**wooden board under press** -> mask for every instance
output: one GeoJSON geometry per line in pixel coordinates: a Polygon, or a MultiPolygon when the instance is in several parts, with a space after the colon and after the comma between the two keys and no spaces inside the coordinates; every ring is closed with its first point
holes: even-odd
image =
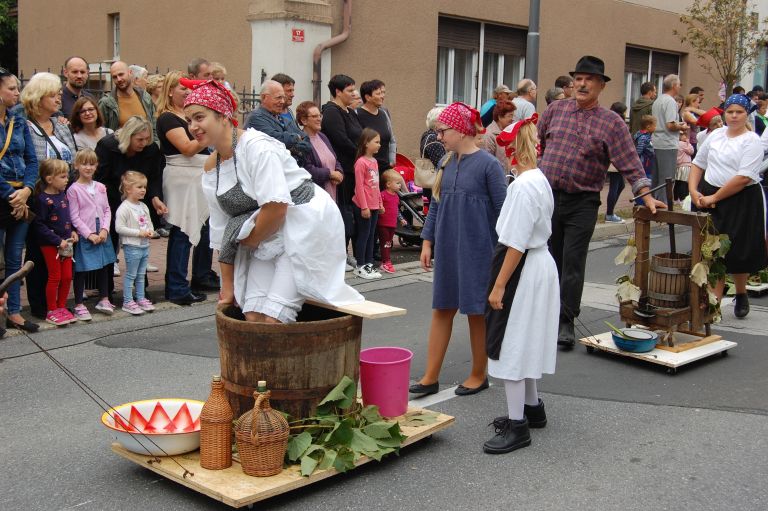
{"type": "Polygon", "coordinates": [[[738,345],[734,341],[720,340],[684,351],[678,353],[657,349],[644,353],[634,353],[617,349],[610,332],[605,332],[595,336],[580,339],[579,342],[587,347],[623,356],[642,360],[671,368],[675,368],[724,352],[738,345]]]}
{"type": "Polygon", "coordinates": [[[313,305],[355,316],[361,317],[365,319],[378,319],[405,315],[408,310],[401,308],[367,300],[353,304],[341,306],[337,306],[312,300],[305,301],[313,305]]]}
{"type": "MultiPolygon", "coordinates": [[[[194,475],[183,478],[184,470],[168,458],[160,457],[161,463],[148,463],[153,457],[137,454],[126,450],[119,443],[112,443],[112,451],[124,458],[167,478],[237,509],[311,484],[338,474],[335,469],[317,470],[309,477],[301,477],[299,465],[293,465],[272,477],[254,477],[246,475],[236,461],[227,469],[215,471],[201,468],[199,461],[199,450],[174,457],[178,462],[194,475]]],[[[412,444],[448,427],[454,423],[454,417],[440,413],[435,423],[419,427],[401,427],[403,434],[407,436],[403,446],[412,444]]],[[[373,461],[369,458],[363,456],[356,464],[357,466],[373,461]]],[[[418,408],[409,408],[409,412],[418,411],[418,408]]]]}

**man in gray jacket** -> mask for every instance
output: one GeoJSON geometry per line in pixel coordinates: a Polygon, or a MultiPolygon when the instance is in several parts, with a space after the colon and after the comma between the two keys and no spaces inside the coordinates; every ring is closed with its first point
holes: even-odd
{"type": "Polygon", "coordinates": [[[154,142],[158,142],[155,126],[155,107],[149,94],[142,89],[133,86],[132,74],[125,62],[117,61],[110,66],[110,73],[114,87],[111,93],[104,95],[99,102],[99,107],[104,118],[105,127],[115,130],[119,129],[131,116],[139,116],[151,121],[154,142]]]}
{"type": "Polygon", "coordinates": [[[312,147],[307,134],[300,130],[296,123],[285,119],[282,115],[286,99],[283,87],[279,82],[272,80],[266,80],[263,85],[261,91],[261,105],[249,115],[246,128],[254,128],[284,143],[286,147],[300,167],[305,164],[307,155],[311,153],[312,147]]]}

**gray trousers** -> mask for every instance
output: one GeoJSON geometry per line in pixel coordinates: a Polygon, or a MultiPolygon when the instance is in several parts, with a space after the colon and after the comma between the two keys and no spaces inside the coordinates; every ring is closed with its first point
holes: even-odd
{"type": "MultiPolygon", "coordinates": [[[[655,170],[652,175],[652,189],[659,185],[665,183],[667,178],[671,178],[674,183],[677,161],[677,149],[654,149],[656,161],[655,170]]],[[[666,204],[667,200],[666,189],[663,188],[654,192],[654,198],[666,204]]]]}

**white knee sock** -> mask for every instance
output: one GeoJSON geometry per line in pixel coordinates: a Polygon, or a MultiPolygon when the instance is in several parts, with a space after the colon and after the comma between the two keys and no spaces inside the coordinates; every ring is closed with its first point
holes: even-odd
{"type": "Polygon", "coordinates": [[[527,378],[523,381],[525,381],[525,404],[529,406],[537,406],[539,401],[536,379],[527,378]]]}
{"type": "Polygon", "coordinates": [[[525,380],[503,380],[505,385],[505,389],[508,407],[508,415],[511,420],[522,420],[524,417],[524,410],[526,387],[525,380]]]}

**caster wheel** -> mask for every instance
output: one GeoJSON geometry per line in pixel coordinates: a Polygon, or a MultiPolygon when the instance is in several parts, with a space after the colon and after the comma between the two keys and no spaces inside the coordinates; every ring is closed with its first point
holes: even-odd
{"type": "Polygon", "coordinates": [[[667,372],[668,375],[673,375],[677,374],[677,368],[668,368],[666,372],[667,372]]]}
{"type": "Polygon", "coordinates": [[[722,352],[721,353],[721,357],[724,358],[728,356],[729,352],[730,351],[726,350],[722,352]]]}
{"type": "Polygon", "coordinates": [[[586,351],[591,354],[595,352],[596,351],[594,347],[590,346],[586,346],[586,351]]]}

